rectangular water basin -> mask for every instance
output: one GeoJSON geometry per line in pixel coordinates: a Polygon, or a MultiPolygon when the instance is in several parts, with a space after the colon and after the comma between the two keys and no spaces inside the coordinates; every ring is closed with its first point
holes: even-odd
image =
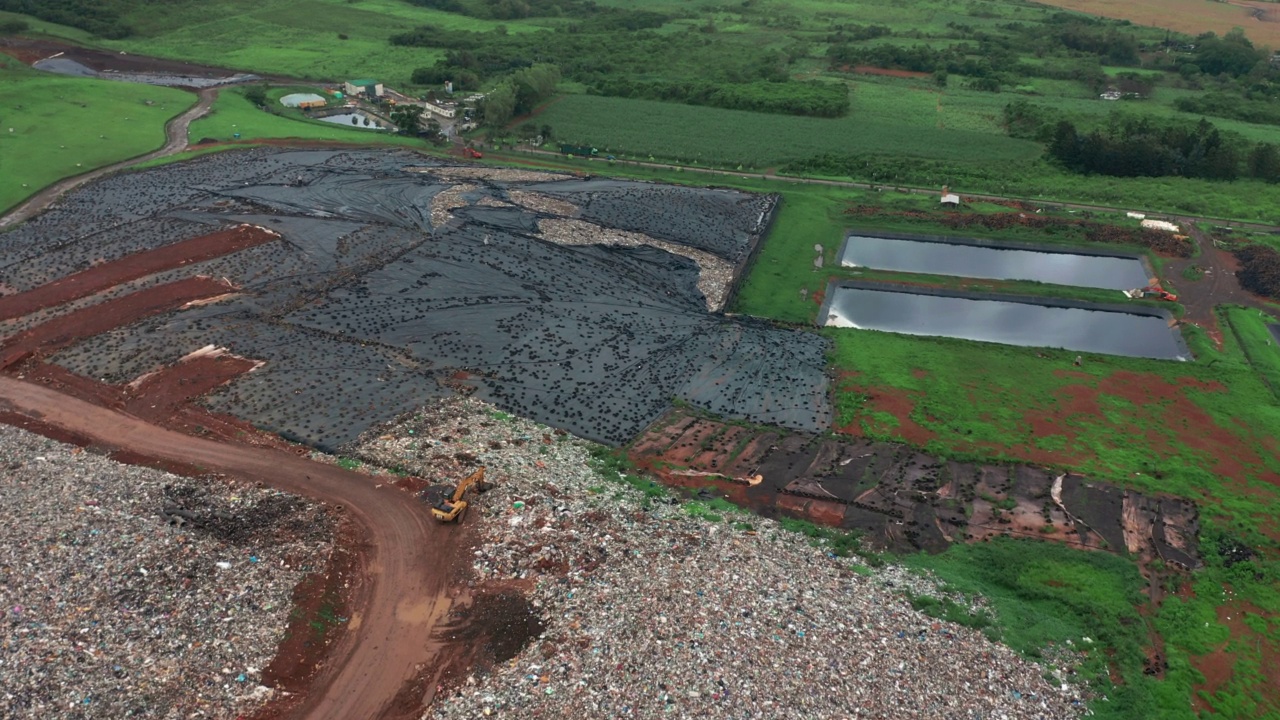
{"type": "Polygon", "coordinates": [[[1143,287],[1148,284],[1146,270],[1138,257],[1035,249],[989,243],[850,234],[845,241],[839,260],[844,267],[863,267],[871,269],[989,279],[1024,280],[1073,286],[1123,290],[1143,287]]]}
{"type": "Polygon", "coordinates": [[[1176,330],[1170,327],[1167,313],[1130,312],[1071,306],[1067,302],[993,299],[927,291],[922,292],[891,286],[870,287],[845,284],[830,287],[820,321],[825,326],[876,330],[906,334],[956,338],[1013,345],[1067,349],[1075,351],[1184,361],[1192,358],[1176,330]]]}

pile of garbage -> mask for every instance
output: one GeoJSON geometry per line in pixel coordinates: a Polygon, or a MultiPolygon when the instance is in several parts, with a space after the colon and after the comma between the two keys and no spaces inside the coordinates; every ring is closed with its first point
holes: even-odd
{"type": "Polygon", "coordinates": [[[427,718],[537,717],[932,718],[1074,718],[1084,712],[1080,687],[1064,681],[1072,671],[1065,659],[1050,667],[1037,665],[971,629],[931,618],[913,609],[907,596],[927,594],[975,603],[944,593],[933,580],[896,567],[876,569],[839,556],[776,523],[703,499],[684,504],[645,480],[627,479],[591,453],[595,446],[492,408],[473,398],[451,398],[364,436],[351,452],[366,461],[435,480],[454,481],[473,467],[484,465],[496,488],[474,499],[471,521],[482,537],[472,564],[478,584],[506,587],[514,580],[534,583],[531,603],[544,614],[545,632],[510,661],[479,671],[454,690],[439,695],[427,718]]]}
{"type": "Polygon", "coordinates": [[[330,551],[332,522],[319,507],[294,496],[215,478],[188,479],[143,467],[131,466],[14,428],[0,424],[0,717],[41,719],[234,717],[260,706],[272,693],[259,682],[288,624],[293,589],[305,575],[324,569],[330,551]]]}

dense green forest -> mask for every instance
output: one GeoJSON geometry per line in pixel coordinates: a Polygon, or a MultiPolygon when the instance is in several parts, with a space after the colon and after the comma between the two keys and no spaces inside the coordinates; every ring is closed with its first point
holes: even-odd
{"type": "MultiPolygon", "coordinates": [[[[123,19],[122,12],[115,2],[107,0],[0,0],[0,10],[27,14],[40,19],[82,29],[105,38],[122,38],[133,34],[133,27],[123,19]]],[[[123,8],[127,10],[130,6],[126,4],[123,8]]]]}

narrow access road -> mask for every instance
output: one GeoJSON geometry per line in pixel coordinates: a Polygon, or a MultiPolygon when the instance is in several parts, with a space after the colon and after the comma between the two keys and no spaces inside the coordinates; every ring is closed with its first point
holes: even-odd
{"type": "MultiPolygon", "coordinates": [[[[922,188],[891,184],[826,179],[801,176],[778,175],[770,170],[763,172],[750,172],[654,162],[618,159],[612,162],[622,165],[753,179],[859,189],[875,189],[894,190],[912,194],[939,195],[940,189],[922,188]]],[[[1125,212],[1139,209],[1057,201],[1046,199],[971,193],[961,193],[966,198],[990,201],[1021,201],[1053,208],[1102,212],[1125,212]]],[[[1233,227],[1272,232],[1280,231],[1280,225],[1206,217],[1190,217],[1197,222],[1216,224],[1226,224],[1233,227]]],[[[557,152],[528,148],[515,151],[493,151],[493,158],[519,160],[522,155],[531,155],[553,157],[563,159],[563,155],[557,152]]],[[[1164,211],[1148,210],[1149,215],[1173,215],[1164,211]]],[[[607,162],[603,157],[595,157],[597,161],[607,162]]]]}
{"type": "Polygon", "coordinates": [[[149,153],[131,158],[72,177],[61,180],[45,188],[26,200],[0,219],[0,229],[28,220],[45,209],[62,194],[103,176],[140,163],[182,152],[188,148],[188,132],[190,123],[208,113],[217,96],[217,87],[199,90],[197,102],[181,114],[169,120],[165,125],[166,141],[162,147],[149,153]]]}
{"type": "Polygon", "coordinates": [[[377,479],[280,451],[219,443],[166,430],[127,414],[72,398],[47,387],[0,375],[0,406],[112,447],[127,449],[147,456],[197,466],[344,507],[348,517],[357,524],[368,547],[363,551],[361,580],[356,586],[346,631],[332,649],[319,676],[293,716],[307,720],[372,720],[403,715],[404,709],[392,709],[392,702],[405,684],[411,682],[420,668],[437,656],[432,634],[450,610],[448,574],[456,552],[457,528],[437,524],[424,505],[413,496],[389,485],[378,487],[377,479]]]}

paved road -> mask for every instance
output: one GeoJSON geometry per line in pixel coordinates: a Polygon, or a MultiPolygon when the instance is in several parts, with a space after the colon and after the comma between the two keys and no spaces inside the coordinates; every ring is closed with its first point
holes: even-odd
{"type": "Polygon", "coordinates": [[[458,528],[438,524],[414,496],[389,486],[377,487],[376,479],[280,451],[221,443],[168,431],[121,412],[68,397],[50,388],[0,376],[0,405],[112,447],[125,448],[151,457],[191,464],[342,506],[365,536],[363,581],[356,586],[348,628],[330,654],[311,694],[292,715],[307,720],[370,720],[403,715],[406,708],[391,708],[392,701],[423,663],[430,663],[438,649],[432,644],[433,630],[449,612],[448,571],[453,559],[458,528]]]}
{"type": "Polygon", "coordinates": [[[217,96],[217,88],[208,88],[198,92],[198,102],[166,124],[166,142],[161,148],[146,154],[118,162],[74,177],[63,179],[43,189],[0,219],[0,229],[22,222],[38,214],[64,193],[110,173],[147,161],[181,152],[188,148],[188,130],[191,122],[207,113],[217,96]]]}

